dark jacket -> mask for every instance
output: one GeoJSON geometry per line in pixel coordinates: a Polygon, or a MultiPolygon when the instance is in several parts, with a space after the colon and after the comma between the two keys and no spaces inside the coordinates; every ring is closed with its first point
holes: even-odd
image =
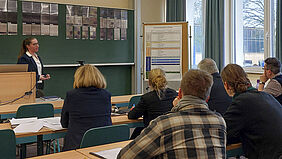
{"type": "Polygon", "coordinates": [[[232,99],[226,92],[219,73],[214,73],[212,74],[213,78],[213,84],[211,90],[210,96],[208,102],[208,106],[210,110],[218,112],[223,116],[223,115],[226,111],[228,107],[231,103],[232,99]]]}
{"type": "Polygon", "coordinates": [[[128,114],[128,118],[131,119],[136,119],[142,116],[143,114],[143,118],[144,126],[146,127],[148,126],[150,121],[161,115],[165,114],[166,112],[170,111],[173,106],[172,101],[173,103],[173,101],[177,95],[176,91],[172,89],[168,88],[166,89],[165,89],[163,98],[161,100],[159,97],[156,91],[152,91],[145,94],[141,96],[139,103],[135,106],[135,108],[131,110],[128,114]]]}
{"type": "Polygon", "coordinates": [[[232,103],[229,107],[224,115],[225,120],[227,125],[227,143],[230,144],[240,142],[242,142],[244,152],[249,159],[276,159],[280,155],[282,155],[282,107],[279,102],[275,100],[273,96],[269,94],[264,92],[260,92],[255,89],[251,87],[245,92],[238,94],[234,95],[232,103]]]}
{"type": "Polygon", "coordinates": [[[68,128],[68,131],[65,137],[63,151],[79,148],[83,136],[86,131],[91,128],[100,127],[105,126],[112,125],[111,118],[111,94],[107,91],[103,89],[99,89],[95,87],[90,87],[86,88],[81,88],[75,89],[68,91],[65,99],[61,114],[61,123],[64,128],[68,128]]]}
{"type": "MultiPolygon", "coordinates": [[[[282,74],[277,76],[274,78],[274,79],[278,81],[282,87],[282,74]]],[[[282,94],[280,95],[276,97],[275,97],[279,102],[281,105],[282,103],[282,94]]]]}
{"type": "MultiPolygon", "coordinates": [[[[28,64],[28,72],[36,72],[36,88],[41,89],[43,89],[44,85],[42,80],[42,84],[38,84],[37,81],[39,81],[40,77],[38,74],[38,71],[37,66],[35,62],[32,57],[30,57],[26,54],[24,54],[18,59],[17,64],[28,64]]],[[[38,56],[40,63],[41,63],[42,73],[43,75],[43,64],[41,58],[38,56]]]]}

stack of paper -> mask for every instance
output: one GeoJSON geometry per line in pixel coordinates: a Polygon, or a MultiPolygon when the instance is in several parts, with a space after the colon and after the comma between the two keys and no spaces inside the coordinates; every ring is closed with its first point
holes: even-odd
{"type": "Polygon", "coordinates": [[[49,128],[51,129],[58,130],[63,129],[60,122],[60,117],[53,117],[49,118],[43,118],[38,120],[41,120],[43,122],[44,126],[49,128]]]}
{"type": "Polygon", "coordinates": [[[18,119],[12,118],[10,121],[11,125],[17,125],[25,123],[30,123],[34,122],[39,118],[35,117],[30,117],[32,118],[24,118],[18,119]]]}
{"type": "Polygon", "coordinates": [[[23,123],[19,125],[14,129],[13,129],[15,133],[23,133],[34,132],[38,132],[43,126],[43,122],[42,122],[38,120],[35,121],[30,123],[23,123]]]}
{"type": "Polygon", "coordinates": [[[108,150],[107,150],[96,152],[91,152],[89,153],[95,156],[97,156],[101,158],[112,159],[116,159],[119,153],[122,148],[116,148],[108,150]]]}
{"type": "Polygon", "coordinates": [[[43,126],[47,127],[51,129],[58,130],[63,129],[60,123],[60,117],[55,117],[47,118],[37,119],[37,117],[32,117],[34,118],[28,118],[14,119],[14,117],[11,121],[10,119],[11,125],[19,125],[14,129],[13,129],[15,133],[23,133],[34,132],[38,132],[43,126]]]}

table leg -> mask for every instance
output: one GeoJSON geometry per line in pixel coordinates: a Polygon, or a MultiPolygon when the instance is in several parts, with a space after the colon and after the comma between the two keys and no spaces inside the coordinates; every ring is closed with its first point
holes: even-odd
{"type": "Polygon", "coordinates": [[[38,156],[43,155],[43,135],[38,135],[37,138],[37,154],[38,156]]]}

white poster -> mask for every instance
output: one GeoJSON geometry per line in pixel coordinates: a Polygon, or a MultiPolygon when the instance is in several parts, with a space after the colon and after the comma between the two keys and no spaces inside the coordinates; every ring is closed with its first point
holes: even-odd
{"type": "Polygon", "coordinates": [[[145,27],[144,36],[145,39],[144,44],[144,54],[145,56],[144,61],[144,70],[146,70],[145,77],[146,81],[148,78],[148,74],[151,70],[155,68],[159,68],[163,69],[166,73],[166,77],[168,81],[177,81],[181,80],[182,76],[182,25],[176,25],[148,25],[145,27]]]}

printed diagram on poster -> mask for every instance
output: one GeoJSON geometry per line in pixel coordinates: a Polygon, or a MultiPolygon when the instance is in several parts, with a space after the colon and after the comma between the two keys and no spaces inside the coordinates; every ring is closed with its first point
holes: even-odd
{"type": "Polygon", "coordinates": [[[152,69],[159,68],[163,69],[166,73],[166,77],[168,81],[180,81],[182,77],[182,25],[144,25],[144,56],[145,56],[144,60],[145,80],[148,80],[148,74],[152,69]]]}

